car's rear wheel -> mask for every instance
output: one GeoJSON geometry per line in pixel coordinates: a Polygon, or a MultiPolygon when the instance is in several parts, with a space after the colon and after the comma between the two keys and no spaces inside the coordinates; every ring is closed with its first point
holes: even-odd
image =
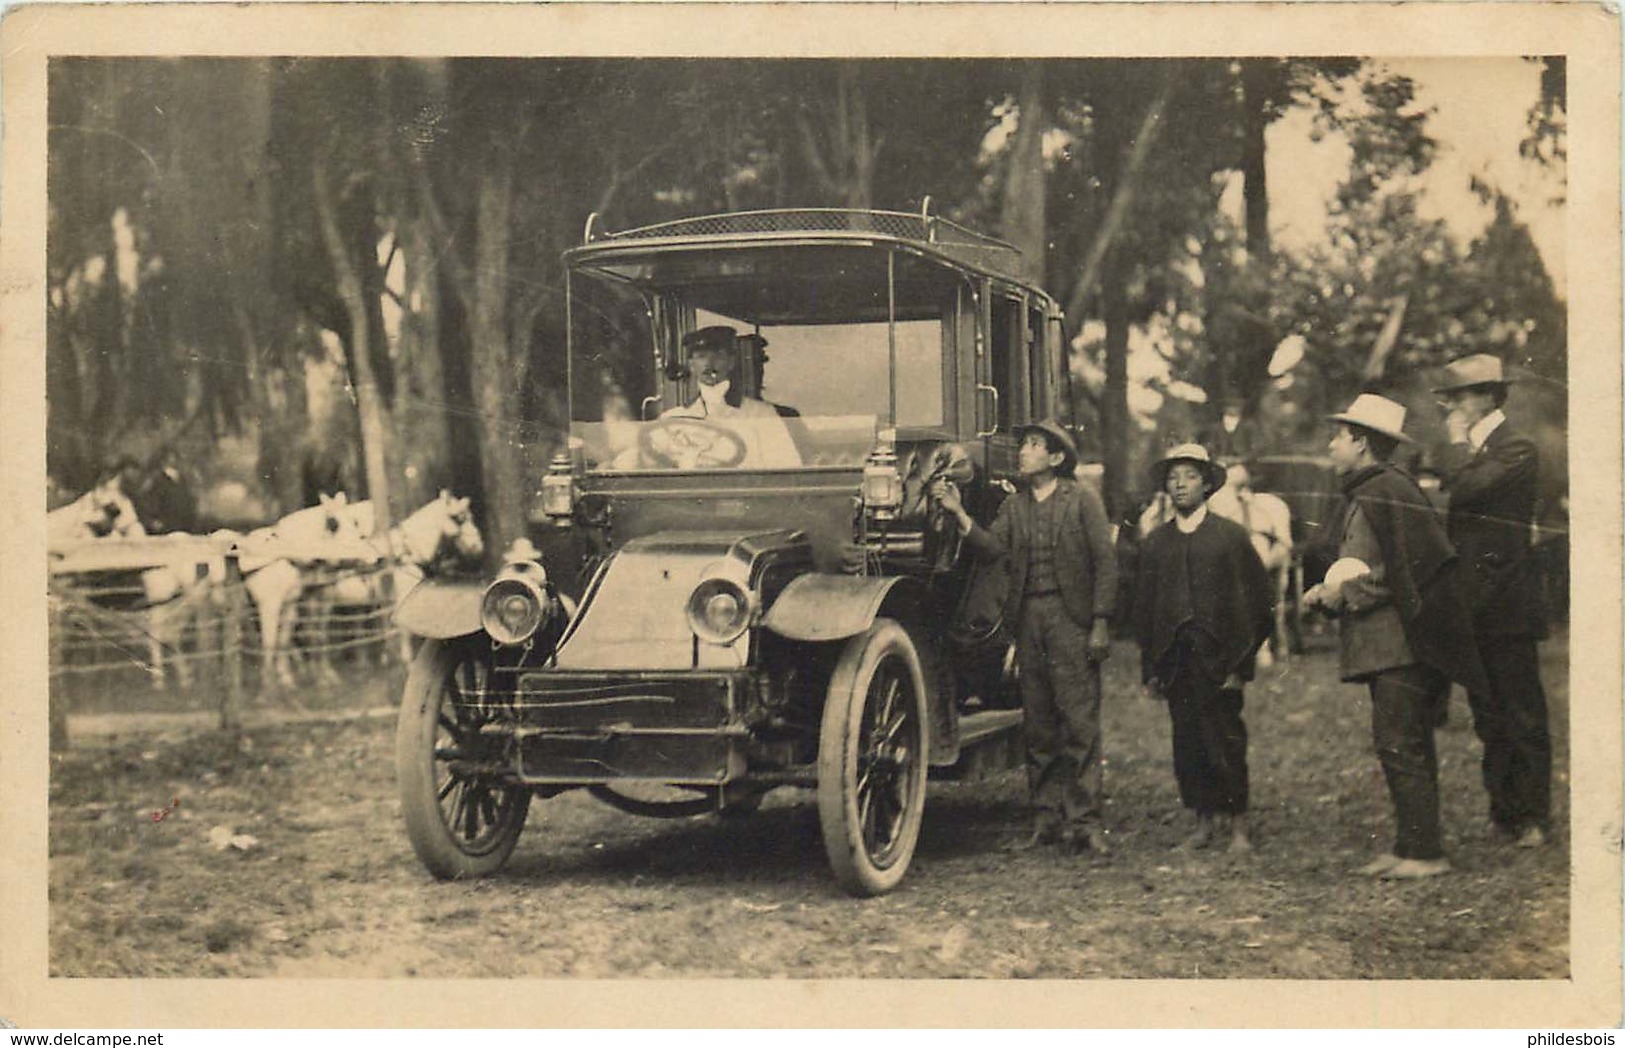
{"type": "Polygon", "coordinates": [[[817,794],[824,846],[838,883],[853,895],[876,895],[892,889],[904,876],[916,846],[924,808],[927,776],[927,712],[925,679],[917,649],[905,628],[893,619],[881,618],[863,633],[848,640],[829,683],[821,726],[817,794]]]}
{"type": "Polygon", "coordinates": [[[504,782],[495,771],[504,754],[504,737],[481,734],[481,729],[499,716],[500,710],[490,687],[492,661],[488,643],[468,639],[424,642],[410,669],[399,716],[396,743],[397,782],[408,836],[419,859],[434,876],[445,879],[485,876],[498,870],[508,859],[523,829],[531,795],[528,788],[504,782]]]}

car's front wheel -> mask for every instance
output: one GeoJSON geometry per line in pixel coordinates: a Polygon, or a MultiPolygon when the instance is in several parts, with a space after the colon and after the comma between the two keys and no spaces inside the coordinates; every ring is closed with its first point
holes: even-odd
{"type": "Polygon", "coordinates": [[[893,619],[881,618],[863,633],[847,641],[828,686],[820,736],[817,791],[823,842],[834,873],[841,886],[854,895],[873,896],[895,888],[907,870],[916,846],[924,808],[927,776],[927,712],[925,678],[917,649],[905,628],[893,619]]]}
{"type": "Polygon", "coordinates": [[[408,836],[419,859],[434,876],[445,879],[486,876],[498,870],[508,859],[525,824],[531,794],[528,788],[504,782],[495,771],[503,752],[503,737],[482,734],[482,728],[496,719],[500,711],[490,688],[491,660],[489,644],[476,637],[424,643],[411,666],[399,715],[396,742],[397,781],[408,836]]]}

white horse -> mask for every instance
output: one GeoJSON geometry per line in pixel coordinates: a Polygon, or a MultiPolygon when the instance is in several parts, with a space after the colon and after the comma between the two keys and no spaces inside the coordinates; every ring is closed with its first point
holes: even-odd
{"type": "Polygon", "coordinates": [[[211,582],[224,576],[224,556],[199,546],[192,536],[149,537],[116,476],[104,480],[74,502],[47,513],[47,552],[77,580],[72,585],[88,603],[111,613],[140,615],[131,631],[144,637],[149,653],[147,668],[154,686],[163,686],[172,660],[177,678],[183,685],[190,681],[190,668],[185,658],[169,658],[182,652],[187,634],[197,627],[197,614],[211,582]],[[106,543],[121,540],[122,551],[108,556],[106,543]],[[84,571],[73,571],[74,564],[84,565],[84,571]]]}
{"type": "MultiPolygon", "coordinates": [[[[483,541],[469,514],[469,500],[444,492],[381,537],[374,537],[375,515],[371,501],[350,503],[344,494],[322,498],[321,504],[289,515],[268,528],[253,532],[238,544],[239,560],[246,588],[260,616],[264,659],[281,685],[294,685],[292,661],[293,640],[302,620],[319,648],[330,646],[330,621],[337,608],[379,605],[383,578],[388,577],[393,586],[392,605],[449,555],[476,561],[483,553],[483,541]]],[[[326,659],[316,661],[325,676],[333,672],[326,659]]]]}
{"type": "Polygon", "coordinates": [[[1270,645],[1260,649],[1259,664],[1267,666],[1272,663],[1271,650],[1284,658],[1289,649],[1286,630],[1287,593],[1292,557],[1291,513],[1287,504],[1275,494],[1253,491],[1246,466],[1238,463],[1228,467],[1226,484],[1208,500],[1210,511],[1237,523],[1247,530],[1254,547],[1268,574],[1275,594],[1274,626],[1270,645]]]}
{"type": "MultiPolygon", "coordinates": [[[[426,577],[445,570],[477,565],[484,553],[484,539],[472,517],[469,497],[456,498],[443,489],[438,496],[388,531],[385,544],[386,569],[352,573],[340,578],[327,592],[328,612],[367,616],[393,613],[411,590],[426,577]]],[[[374,505],[368,500],[353,504],[349,509],[355,524],[367,535],[375,529],[374,505]]],[[[399,649],[402,661],[410,661],[412,652],[410,636],[399,635],[399,649]]]]}
{"type": "Polygon", "coordinates": [[[293,687],[292,641],[299,611],[299,602],[315,566],[355,556],[365,538],[343,513],[348,498],[342,493],[336,496],[320,495],[320,504],[290,513],[276,522],[237,538],[233,546],[245,589],[259,620],[261,655],[265,669],[284,687],[293,687]]]}
{"type": "Polygon", "coordinates": [[[77,499],[48,513],[46,537],[48,551],[59,551],[81,542],[104,538],[132,538],[146,535],[132,502],[125,494],[116,475],[102,481],[77,499]]]}

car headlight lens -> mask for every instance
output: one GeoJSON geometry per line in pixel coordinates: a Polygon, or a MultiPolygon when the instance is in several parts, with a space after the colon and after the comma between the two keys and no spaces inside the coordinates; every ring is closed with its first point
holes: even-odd
{"type": "Polygon", "coordinates": [[[540,627],[547,615],[549,599],[545,590],[535,579],[525,576],[510,576],[496,579],[488,586],[482,599],[481,616],[484,627],[493,640],[502,645],[517,645],[528,641],[540,627]]]}
{"type": "Polygon", "coordinates": [[[711,644],[728,645],[744,633],[752,619],[753,605],[750,593],[740,583],[728,578],[710,578],[701,582],[691,594],[686,607],[686,616],[691,630],[698,638],[711,644]]]}

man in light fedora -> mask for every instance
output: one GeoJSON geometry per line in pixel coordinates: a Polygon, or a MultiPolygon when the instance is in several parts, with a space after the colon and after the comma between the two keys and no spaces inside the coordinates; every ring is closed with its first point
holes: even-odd
{"type": "Polygon", "coordinates": [[[1390,463],[1397,446],[1411,441],[1403,432],[1405,407],[1375,394],[1361,394],[1345,412],[1329,416],[1336,428],[1327,450],[1339,475],[1346,503],[1340,527],[1338,555],[1345,568],[1304,595],[1304,603],[1340,617],[1342,680],[1367,683],[1371,700],[1373,741],[1394,809],[1397,839],[1394,848],[1357,871],[1387,879],[1418,879],[1449,872],[1440,825],[1437,757],[1433,738],[1439,704],[1448,701],[1450,680],[1472,689],[1484,686],[1484,675],[1471,634],[1465,598],[1458,582],[1457,557],[1433,508],[1417,483],[1390,463]]]}
{"type": "Polygon", "coordinates": [[[1143,681],[1152,693],[1167,702],[1171,721],[1174,767],[1181,802],[1196,814],[1196,830],[1185,843],[1188,848],[1204,848],[1213,842],[1217,821],[1233,852],[1249,852],[1247,734],[1242,716],[1244,682],[1253,678],[1255,656],[1272,631],[1274,591],[1246,528],[1209,510],[1207,500],[1226,483],[1226,470],[1211,459],[1205,446],[1186,444],[1175,447],[1153,466],[1153,477],[1172,502],[1174,517],[1150,533],[1142,546],[1137,568],[1134,607],[1143,681]]]}
{"type": "Polygon", "coordinates": [[[1449,495],[1447,530],[1461,557],[1479,653],[1490,681],[1486,691],[1468,693],[1476,732],[1483,744],[1482,777],[1489,796],[1492,832],[1523,847],[1540,847],[1549,832],[1551,748],[1546,701],[1539,674],[1536,642],[1546,635],[1539,580],[1533,555],[1531,527],[1535,517],[1539,480],[1539,455],[1535,443],[1512,428],[1502,410],[1509,387],[1499,357],[1476,353],[1447,365],[1444,384],[1434,390],[1448,409],[1447,428],[1453,445],[1444,462],[1443,488],[1449,495]]]}
{"type": "Polygon", "coordinates": [[[986,559],[1007,558],[1009,586],[1002,619],[1016,630],[1030,794],[1035,811],[1034,831],[1022,848],[1055,842],[1070,852],[1093,851],[1098,857],[1110,854],[1102,822],[1101,664],[1109,654],[1109,622],[1115,602],[1116,565],[1107,516],[1100,496],[1091,485],[1073,479],[1078,457],[1072,437],[1053,419],[1015,428],[1019,440],[1018,470],[1025,489],[1004,500],[990,528],[979,525],[966,510],[956,486],[939,481],[932,485],[932,496],[956,522],[968,545],[986,559]]]}

